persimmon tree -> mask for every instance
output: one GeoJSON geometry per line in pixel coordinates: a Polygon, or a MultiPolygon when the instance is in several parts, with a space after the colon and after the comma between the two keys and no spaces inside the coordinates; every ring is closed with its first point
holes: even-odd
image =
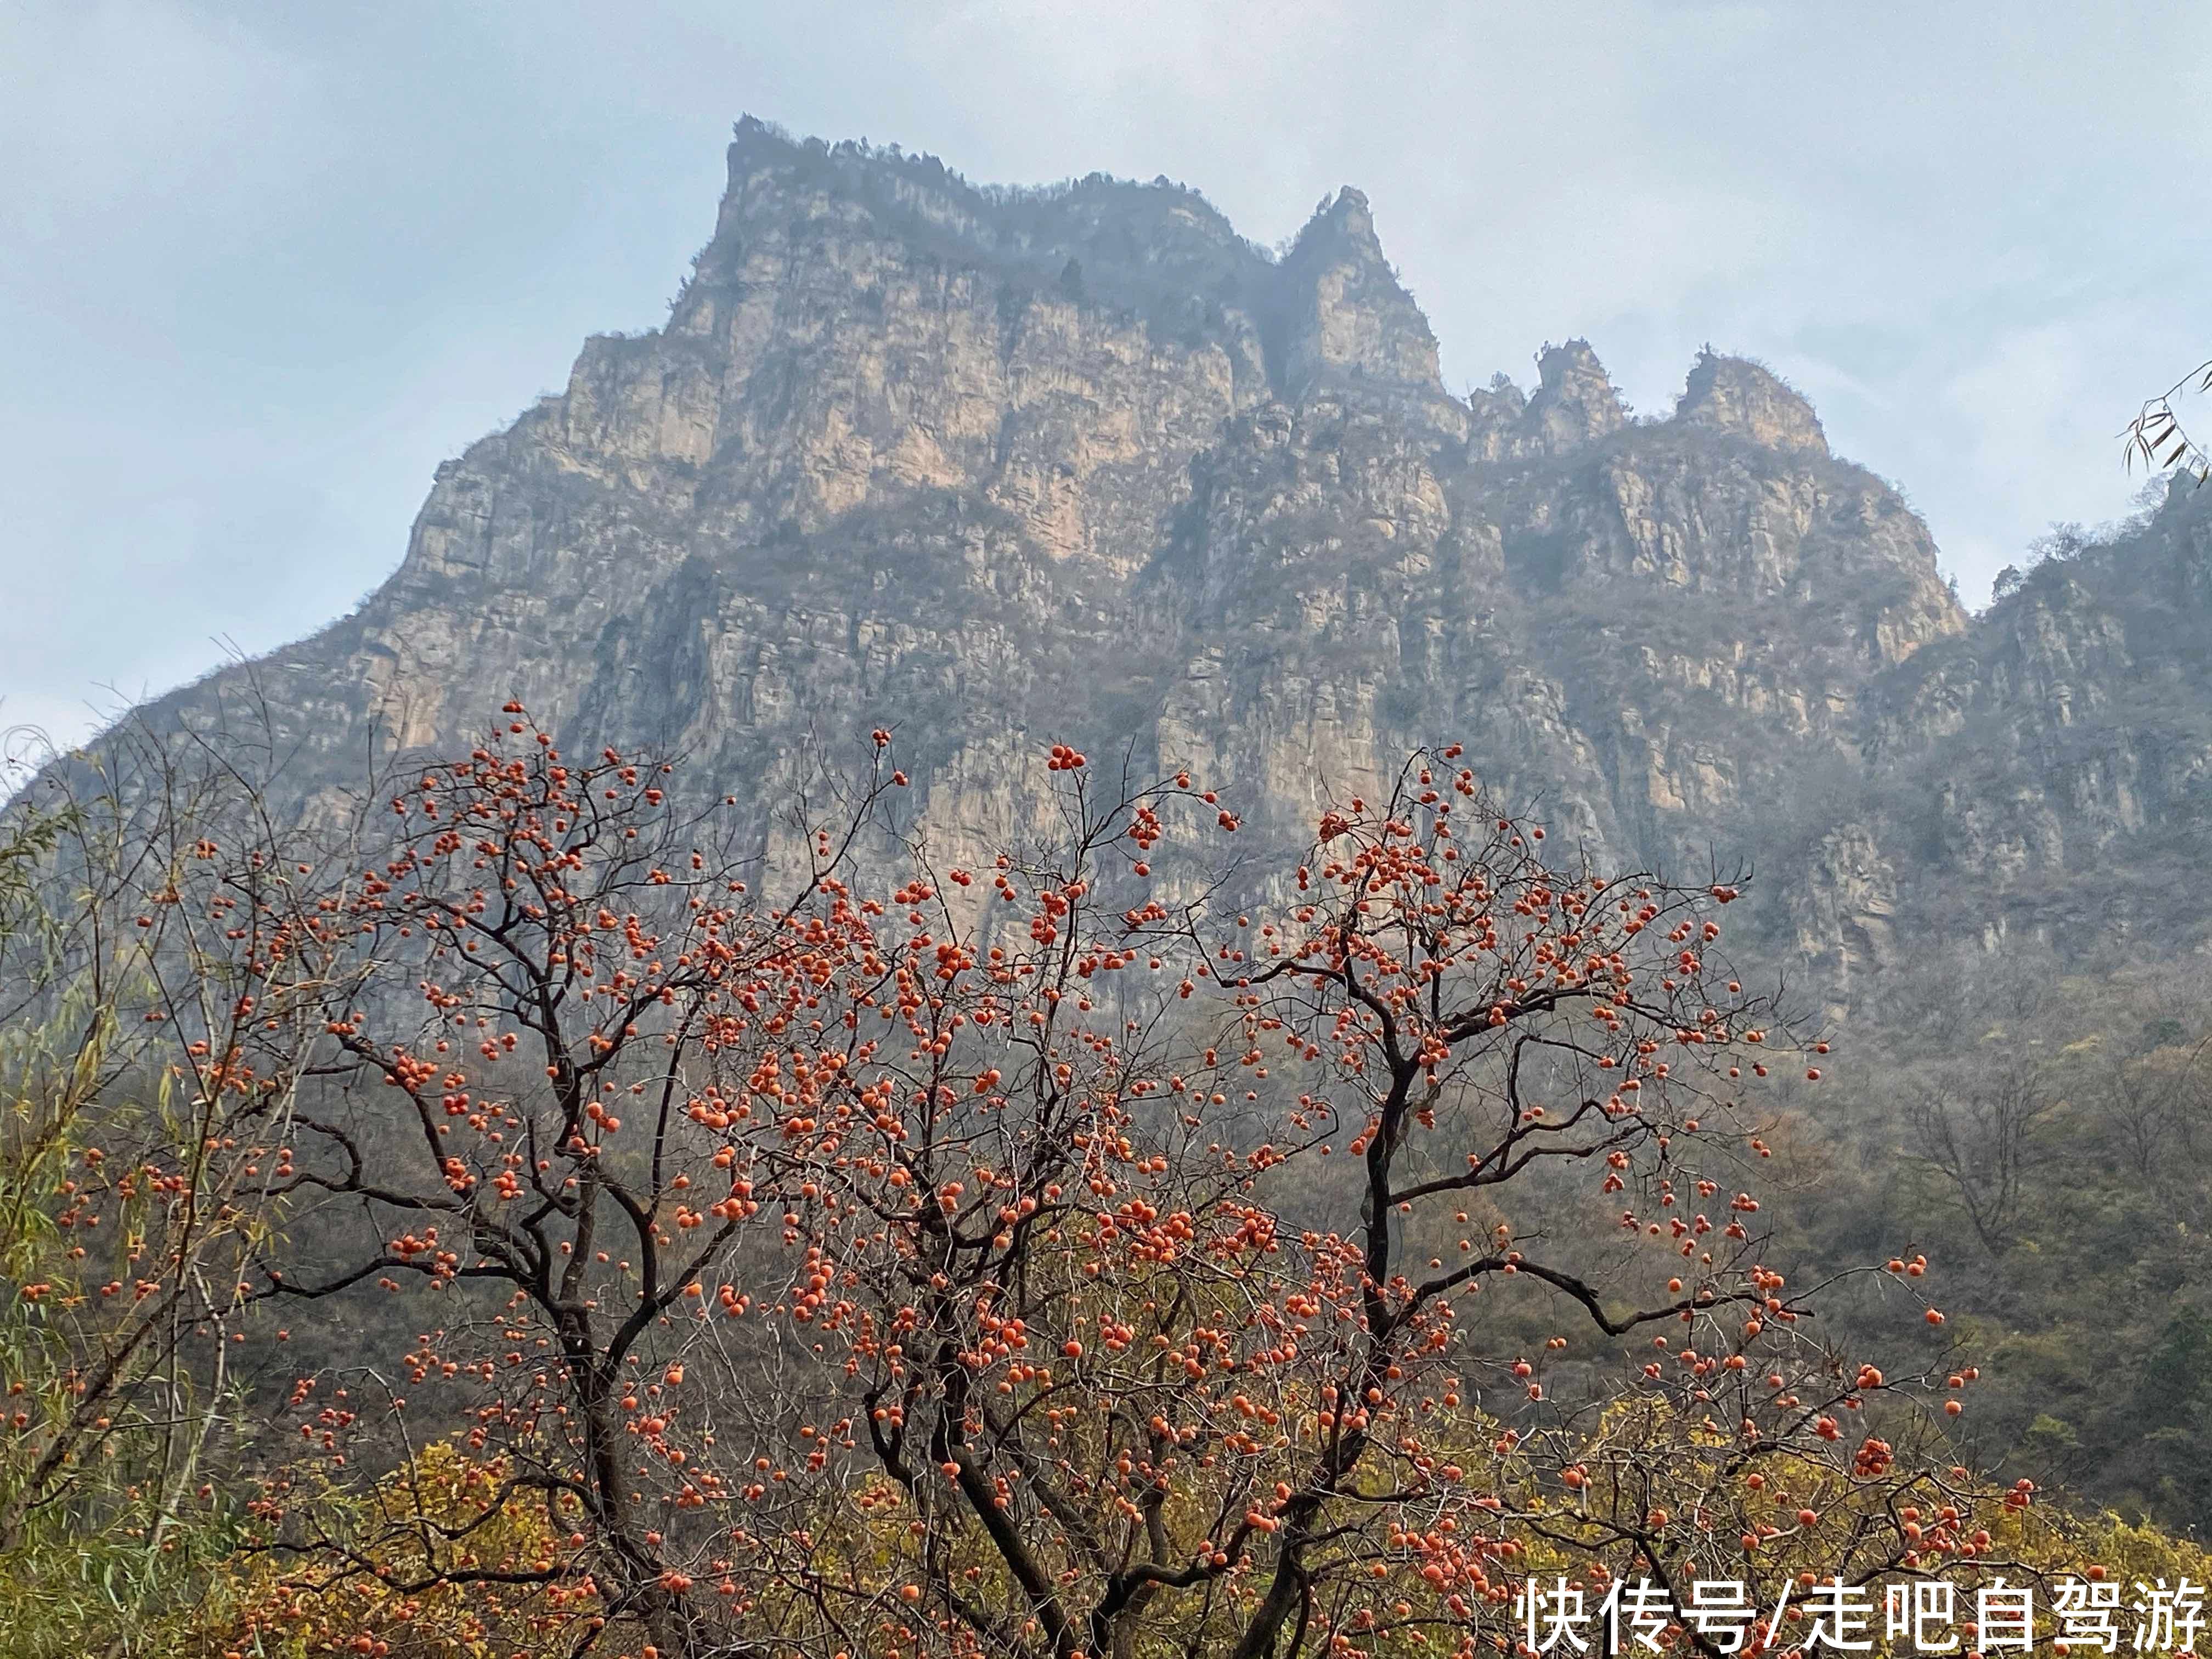
{"type": "MultiPolygon", "coordinates": [[[[901,1602],[879,1611],[889,1578],[820,1559],[806,1497],[795,1494],[753,1540],[804,1540],[780,1584],[786,1601],[841,1610],[838,1636],[862,1651],[1280,1654],[1355,1640],[1464,1645],[1481,1610],[1506,1604],[1532,1534],[1606,1551],[1668,1580],[1696,1565],[1911,1571],[1954,1543],[1966,1510],[1941,1482],[1910,1504],[1892,1443],[1849,1425],[1889,1382],[1809,1340],[1805,1302],[1762,1261],[1745,1174],[1764,1151],[1744,1092],[1784,1057],[1819,1078],[1761,1000],[1712,960],[1732,889],[1560,871],[1541,856],[1542,830],[1494,816],[1451,750],[1415,757],[1388,799],[1332,810],[1274,905],[1218,915],[1153,898],[1121,908],[1097,896],[1139,881],[1193,787],[1187,775],[1096,809],[1074,759],[1077,837],[1055,860],[994,872],[997,897],[1028,921],[1019,945],[987,948],[933,884],[911,884],[896,1001],[867,987],[901,1045],[843,1057],[830,1073],[869,1116],[823,1146],[769,1132],[805,1201],[785,1218],[808,1275],[780,1301],[859,1386],[815,1433],[834,1445],[857,1436],[880,1474],[861,1501],[906,1527],[901,1602]],[[1546,1358],[1568,1346],[1567,1323],[1533,1354],[1486,1350],[1485,1301],[1532,1291],[1597,1339],[1649,1342],[1641,1393],[1596,1403],[1535,1439],[1546,1358]],[[1598,1276],[1507,1218],[1498,1200],[1553,1170],[1574,1170],[1632,1243],[1598,1276]],[[1839,1499],[1853,1519],[1843,1539],[1799,1550],[1839,1499]],[[1313,1215],[1288,1215],[1293,1171],[1313,1215]],[[1202,994],[1209,1017],[1176,1017],[1202,994]]],[[[783,1106],[817,1125],[825,1103],[804,1092],[783,1106]]]]}
{"type": "MultiPolygon", "coordinates": [[[[235,1063],[297,1081],[237,1145],[266,1213],[235,1295],[258,1316],[385,1333],[390,1350],[296,1377],[280,1414],[300,1453],[270,1471],[261,1498],[254,1639],[400,1644],[422,1608],[475,1588],[501,1607],[514,1651],[1024,1656],[1449,1651],[1510,1642],[1515,1591],[1539,1570],[1686,1579],[1910,1572],[2003,1555],[2027,1495],[1988,1493],[1921,1451],[1917,1399],[1967,1378],[1886,1379],[1818,1342],[1810,1293],[1771,1265],[1759,1224],[1760,1079],[1784,1065],[1817,1080],[1821,1043],[1803,1042],[1720,957],[1730,884],[1613,875],[1547,857],[1541,828],[1498,814],[1452,748],[1417,753],[1381,798],[1334,805],[1303,855],[1236,860],[1236,811],[1186,771],[1109,786],[1064,745],[1043,766],[1063,831],[977,870],[937,866],[896,811],[903,783],[884,732],[866,777],[801,822],[800,856],[769,869],[738,855],[736,802],[689,809],[669,760],[571,756],[514,706],[472,751],[410,769],[349,855],[318,866],[240,846],[213,863],[283,876],[254,890],[252,1024],[235,1063]],[[326,1491],[357,1468],[399,1468],[376,1504],[333,1510],[326,1491]],[[304,1036],[264,1012],[314,1008],[304,1036]]],[[[1923,1318],[1917,1259],[1871,1269],[1923,1318]]]]}

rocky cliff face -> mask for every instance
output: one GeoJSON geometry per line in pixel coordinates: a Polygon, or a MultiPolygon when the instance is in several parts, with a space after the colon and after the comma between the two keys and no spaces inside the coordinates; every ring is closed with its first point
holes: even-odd
{"type": "MultiPolygon", "coordinates": [[[[1447,394],[1427,323],[1383,256],[1366,198],[1348,188],[1330,198],[1279,261],[1249,246],[1194,193],[1094,177],[1053,191],[978,191],[929,159],[794,141],[751,121],[738,127],[715,232],[662,330],[587,342],[565,389],[441,468],[398,572],[359,611],[252,671],[302,756],[301,803],[355,771],[366,748],[461,743],[510,696],[581,739],[681,748],[696,787],[763,800],[820,745],[896,725],[930,823],[951,856],[1023,833],[1039,808],[1036,756],[1060,738],[1146,767],[1187,761],[1249,800],[1261,836],[1301,836],[1323,787],[1367,787],[1409,743],[1461,739],[1486,784],[1613,860],[1757,863],[1770,925],[1845,994],[1915,925],[1985,936],[2036,920],[2063,875],[2120,927],[2151,925],[2136,865],[2202,855],[2212,781],[2207,512],[2181,502],[2130,544],[2045,574],[1976,623],[1948,592],[1925,526],[1880,479],[1834,457],[1805,401],[1755,363],[1702,356],[1671,417],[1631,419],[1586,342],[1547,349],[1535,389],[1447,394]]],[[[167,698],[155,718],[214,721],[241,670],[167,698]]]]}

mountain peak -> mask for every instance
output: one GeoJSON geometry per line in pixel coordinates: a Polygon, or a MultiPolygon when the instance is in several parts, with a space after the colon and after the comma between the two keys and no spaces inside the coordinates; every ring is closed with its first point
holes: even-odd
{"type": "Polygon", "coordinates": [[[1425,316],[1384,255],[1365,194],[1347,185],[1321,202],[1280,266],[1283,372],[1287,390],[1293,398],[1327,382],[1397,383],[1444,401],[1436,339],[1425,316]]]}
{"type": "Polygon", "coordinates": [[[726,268],[749,235],[783,241],[797,219],[817,221],[840,236],[862,238],[982,269],[1032,287],[1051,288],[1073,259],[1100,302],[1151,313],[1165,296],[1188,312],[1191,297],[1232,294],[1273,274],[1270,264],[1199,191],[1163,176],[1140,182],[1098,173],[1038,186],[978,184],[930,154],[859,139],[800,138],[750,115],[736,124],[727,152],[728,179],[708,264],[726,268]]]}
{"type": "Polygon", "coordinates": [[[1750,359],[1717,355],[1708,349],[1699,353],[1675,411],[1676,420],[1738,435],[1765,448],[1827,455],[1829,452],[1823,428],[1808,400],[1765,368],[1750,359]]]}
{"type": "Polygon", "coordinates": [[[1586,338],[1573,338],[1560,345],[1547,344],[1537,356],[1540,386],[1528,405],[1528,418],[1537,426],[1546,447],[1555,453],[1578,447],[1620,428],[1626,422],[1626,413],[1609,377],[1586,338]]]}
{"type": "Polygon", "coordinates": [[[1302,234],[1324,234],[1364,244],[1379,258],[1382,251],[1374,228],[1370,203],[1363,191],[1346,184],[1332,198],[1325,198],[1302,234]]]}

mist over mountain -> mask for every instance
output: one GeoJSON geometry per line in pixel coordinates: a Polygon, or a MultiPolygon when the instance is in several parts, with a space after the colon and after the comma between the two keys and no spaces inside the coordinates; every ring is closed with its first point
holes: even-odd
{"type": "Polygon", "coordinates": [[[1530,392],[1504,378],[1462,399],[1441,383],[1435,337],[1385,255],[1366,197],[1337,191],[1279,257],[1254,247],[1192,190],[1094,176],[1044,190],[973,186],[930,156],[791,137],[753,118],[738,124],[715,228],[661,330],[586,341],[565,387],[440,468],[398,571],[353,614],[258,664],[230,666],[143,711],[152,721],[216,725],[249,684],[299,753],[289,775],[297,805],[353,777],[367,753],[459,744],[511,696],[575,740],[681,749],[690,787],[765,799],[816,751],[892,725],[927,817],[950,852],[973,853],[1020,833],[1039,807],[1037,756],[1063,738],[1146,768],[1187,763],[1241,798],[1262,837],[1303,838],[1324,788],[1370,790],[1409,743],[1458,739],[1487,787],[1604,858],[1673,868],[1749,862],[1767,936],[1844,1007],[1910,938],[1987,944],[2022,933],[2082,953],[2197,941],[2209,908],[2173,878],[2203,864],[2212,799],[2212,504],[2185,490],[2113,540],[2064,547],[1977,618],[1946,587],[1927,529],[1892,485],[1832,453],[1807,401],[1755,362],[1701,354],[1671,415],[1632,417],[1585,341],[1546,347],[1530,392]]]}

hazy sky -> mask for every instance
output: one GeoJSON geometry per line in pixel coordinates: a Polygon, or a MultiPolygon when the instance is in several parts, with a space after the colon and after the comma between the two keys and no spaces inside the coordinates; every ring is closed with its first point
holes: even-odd
{"type": "Polygon", "coordinates": [[[1368,191],[1385,246],[1432,319],[1455,390],[1504,369],[1526,385],[1545,341],[1586,335],[1638,410],[1668,409],[1700,342],[1765,358],[1813,396],[1837,448],[1899,483],[1927,517],[1968,601],[2050,521],[2118,517],[2132,496],[2114,435],[2142,400],[2212,350],[2204,285],[2212,267],[2212,9],[2081,3],[1411,3],[1118,0],[1113,4],[373,3],[191,5],[172,0],[16,0],[0,18],[0,601],[9,622],[0,719],[82,736],[99,710],[193,677],[231,649],[261,652],[339,615],[393,568],[435,464],[561,384],[585,334],[653,325],[713,222],[730,122],[748,111],[803,132],[924,149],[978,181],[1041,182],[1095,170],[1193,184],[1262,245],[1293,234],[1324,192],[1350,182],[1368,191]]]}

